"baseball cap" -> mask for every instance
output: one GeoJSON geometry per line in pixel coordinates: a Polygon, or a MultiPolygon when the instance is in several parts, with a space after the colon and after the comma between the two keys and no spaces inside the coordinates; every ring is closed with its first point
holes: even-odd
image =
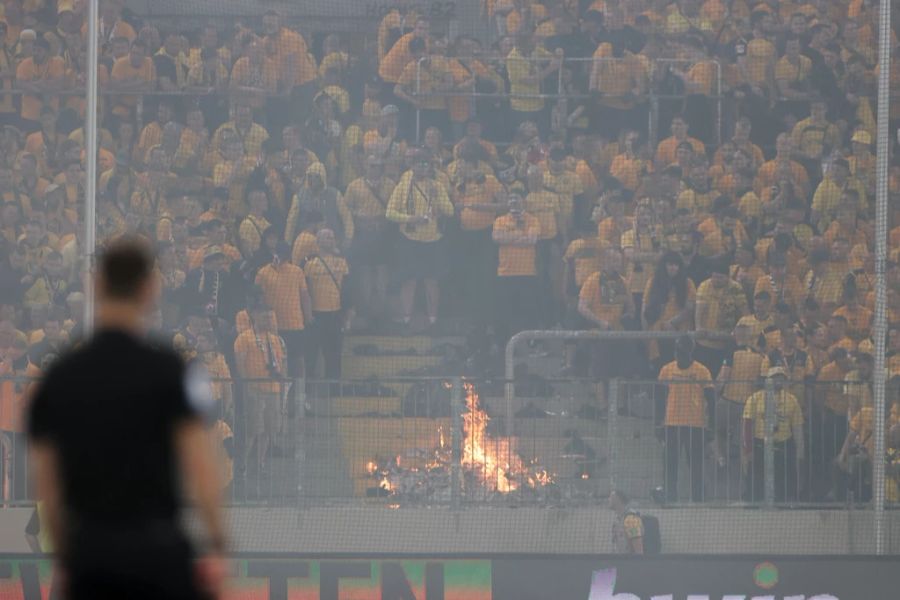
{"type": "Polygon", "coordinates": [[[222,256],[226,256],[221,246],[214,245],[207,248],[204,254],[204,260],[208,260],[215,257],[222,256]]]}
{"type": "Polygon", "coordinates": [[[860,129],[855,132],[851,140],[853,142],[869,145],[872,143],[871,135],[867,130],[860,129]]]}
{"type": "Polygon", "coordinates": [[[767,377],[771,378],[777,375],[781,375],[782,376],[787,377],[787,374],[784,368],[779,366],[774,367],[770,367],[767,372],[767,377]]]}

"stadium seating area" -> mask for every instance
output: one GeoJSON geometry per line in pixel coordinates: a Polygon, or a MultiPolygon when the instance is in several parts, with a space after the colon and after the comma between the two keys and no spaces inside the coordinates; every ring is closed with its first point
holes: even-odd
{"type": "MultiPolygon", "coordinates": [[[[239,471],[265,474],[271,448],[281,448],[287,380],[306,380],[306,411],[354,418],[326,431],[341,440],[322,447],[345,455],[354,495],[366,495],[367,458],[433,442],[439,425],[428,425],[405,446],[379,415],[410,415],[408,385],[388,382],[399,377],[500,377],[504,346],[517,331],[538,329],[683,332],[678,340],[530,345],[526,378],[587,383],[572,410],[607,412],[612,378],[633,381],[619,408],[666,456],[653,480],[674,503],[682,450],[692,474],[681,483],[695,502],[708,497],[700,467],[741,471],[750,483],[729,497],[760,500],[767,388],[776,407],[775,448],[780,500],[844,500],[850,488],[865,500],[871,492],[874,415],[872,397],[877,3],[866,0],[484,0],[487,35],[447,37],[446,21],[412,0],[396,0],[362,43],[336,33],[309,31],[303,22],[261,5],[258,18],[234,20],[234,27],[168,28],[129,9],[125,0],[101,0],[97,239],[139,234],[157,244],[163,295],[153,334],[209,368],[222,409],[214,436],[240,438],[233,453],[239,471]],[[358,439],[384,430],[384,446],[360,448],[358,439]],[[367,380],[377,390],[348,390],[350,380],[367,380]]],[[[29,388],[62,350],[82,337],[84,247],[86,2],[79,0],[2,0],[0,8],[0,418],[5,454],[22,454],[21,414],[29,388]]],[[[891,149],[888,284],[889,464],[900,460],[900,308],[900,161],[891,149]]],[[[900,60],[890,72],[892,132],[900,128],[900,60]]],[[[547,464],[578,438],[578,424],[551,451],[531,453],[547,464]]],[[[517,401],[517,422],[539,408],[517,401]]]]}

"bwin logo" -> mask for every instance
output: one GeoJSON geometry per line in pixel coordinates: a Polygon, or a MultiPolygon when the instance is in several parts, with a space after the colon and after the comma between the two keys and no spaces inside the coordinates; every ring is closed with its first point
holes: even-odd
{"type": "MultiPolygon", "coordinates": [[[[617,570],[613,568],[593,572],[591,589],[588,600],[645,600],[634,594],[625,592],[615,593],[617,570]]],[[[721,600],[782,600],[772,595],[755,596],[751,597],[741,594],[722,595],[721,600]]],[[[798,595],[784,596],[783,600],[841,600],[830,594],[821,594],[813,596],[798,595]]],[[[707,594],[691,594],[686,596],[686,600],[716,600],[707,594]]],[[[673,594],[654,595],[647,600],[677,600],[673,594]]]]}

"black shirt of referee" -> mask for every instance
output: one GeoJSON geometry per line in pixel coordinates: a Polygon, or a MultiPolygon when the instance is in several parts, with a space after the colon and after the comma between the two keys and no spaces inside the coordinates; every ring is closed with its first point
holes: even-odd
{"type": "Polygon", "coordinates": [[[157,288],[152,277],[153,259],[138,242],[120,241],[103,255],[97,286],[97,333],[81,347],[56,361],[45,376],[29,410],[28,433],[32,441],[38,492],[43,499],[50,533],[66,574],[68,598],[201,598],[214,591],[196,577],[189,542],[177,524],[181,477],[195,485],[194,494],[216,549],[222,549],[222,536],[217,511],[216,470],[205,448],[201,413],[210,408],[211,398],[202,373],[185,365],[173,351],[152,347],[144,340],[141,324],[145,313],[154,303],[157,288]]]}

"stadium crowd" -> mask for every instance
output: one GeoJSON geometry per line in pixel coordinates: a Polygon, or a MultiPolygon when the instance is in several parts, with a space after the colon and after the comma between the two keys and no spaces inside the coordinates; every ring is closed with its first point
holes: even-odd
{"type": "MultiPolygon", "coordinates": [[[[356,328],[428,333],[448,314],[470,324],[473,352],[494,355],[517,330],[550,328],[697,332],[696,341],[599,344],[588,361],[575,345],[567,348],[563,375],[653,377],[669,383],[664,422],[671,458],[682,448],[695,460],[710,441],[718,463],[729,461],[726,436],[744,434],[744,457],[760,454],[765,410],[757,399],[764,378],[776,380],[779,424],[775,442],[785,465],[806,457],[821,475],[809,497],[841,497],[849,477],[832,477],[832,459],[846,473],[854,457],[872,453],[872,354],[877,3],[865,0],[485,0],[490,38],[447,37],[419,3],[397,0],[380,22],[375,41],[364,50],[337,34],[300,33],[279,11],[265,10],[257,20],[234,20],[228,32],[209,24],[197,31],[163,30],[127,10],[122,0],[103,0],[100,7],[98,240],[136,233],[157,243],[163,300],[154,328],[219,378],[256,378],[243,392],[258,402],[247,427],[256,438],[256,465],[263,469],[280,390],[276,377],[340,378],[342,334],[356,328]]],[[[4,0],[0,5],[0,376],[34,377],[81,333],[85,138],[86,3],[78,0],[4,0]]],[[[888,305],[890,374],[900,374],[900,161],[890,159],[891,220],[888,305]]],[[[21,444],[21,409],[29,384],[8,379],[0,389],[0,424],[6,444],[21,444]]],[[[900,60],[891,67],[892,131],[900,125],[900,60]]],[[[216,394],[228,406],[231,387],[217,382],[216,394]]]]}

